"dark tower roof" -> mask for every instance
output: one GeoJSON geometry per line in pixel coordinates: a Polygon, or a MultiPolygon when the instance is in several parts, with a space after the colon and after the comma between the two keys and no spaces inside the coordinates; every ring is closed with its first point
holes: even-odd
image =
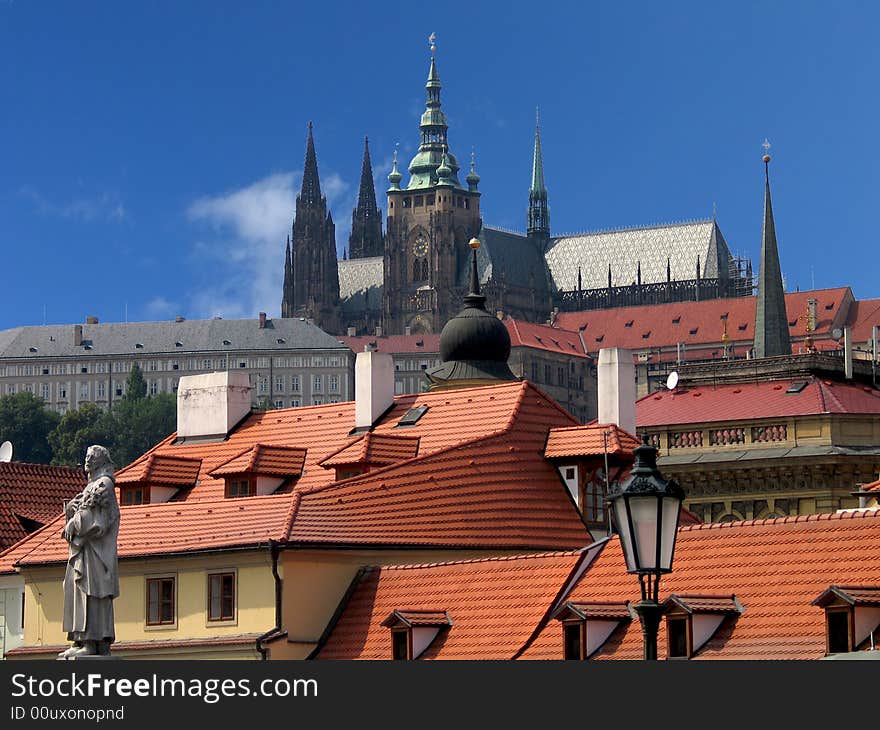
{"type": "MultiPolygon", "coordinates": [[[[765,198],[760,268],[758,280],[755,326],[754,353],[756,358],[791,355],[791,345],[782,278],[771,200],[769,180],[769,169],[770,155],[766,154],[762,157],[765,164],[765,198]]],[[[769,143],[765,142],[765,148],[769,150],[769,143]]]]}
{"type": "Polygon", "coordinates": [[[368,143],[366,136],[360,184],[357,205],[352,215],[352,226],[350,234],[348,248],[351,259],[379,256],[383,255],[384,247],[381,219],[381,211],[377,208],[374,182],[368,143]]]}
{"type": "Polygon", "coordinates": [[[470,386],[489,382],[516,380],[507,363],[511,348],[510,336],[504,324],[485,309],[486,298],[480,292],[476,251],[480,244],[479,239],[472,239],[469,244],[473,250],[469,292],[464,298],[465,307],[443,327],[440,338],[440,357],[443,362],[438,368],[425,372],[433,389],[470,386]]]}
{"type": "Polygon", "coordinates": [[[319,203],[322,199],[318,171],[312,128],[313,128],[312,122],[308,123],[308,137],[301,192],[299,196],[303,203],[311,205],[319,203]]]}

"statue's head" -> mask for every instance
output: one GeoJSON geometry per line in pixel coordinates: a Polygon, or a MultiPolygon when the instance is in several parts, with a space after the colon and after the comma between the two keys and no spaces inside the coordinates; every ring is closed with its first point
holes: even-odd
{"type": "Polygon", "coordinates": [[[92,445],[87,450],[84,467],[86,471],[91,473],[103,469],[112,469],[113,466],[108,449],[100,445],[92,445]]]}

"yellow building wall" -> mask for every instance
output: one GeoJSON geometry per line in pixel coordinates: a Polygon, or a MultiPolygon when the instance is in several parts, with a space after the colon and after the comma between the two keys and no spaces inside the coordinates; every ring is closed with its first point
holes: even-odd
{"type": "MultiPolygon", "coordinates": [[[[275,625],[275,592],[270,553],[266,550],[183,556],[161,559],[120,561],[120,595],[114,602],[116,642],[141,641],[175,641],[265,632],[275,625]],[[176,625],[146,627],[146,581],[148,577],[176,576],[176,625]],[[207,622],[207,580],[208,573],[232,570],[236,573],[236,615],[233,621],[207,622]]],[[[62,583],[64,566],[25,569],[25,646],[51,646],[67,644],[66,634],[62,629],[63,595],[62,583]]],[[[215,656],[216,652],[192,649],[215,656]]]]}

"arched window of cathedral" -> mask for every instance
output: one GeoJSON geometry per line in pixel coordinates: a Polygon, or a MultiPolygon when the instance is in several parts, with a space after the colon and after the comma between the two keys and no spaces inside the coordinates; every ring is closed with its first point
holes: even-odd
{"type": "Polygon", "coordinates": [[[419,259],[413,260],[412,281],[416,282],[421,280],[421,264],[419,259]]]}
{"type": "Polygon", "coordinates": [[[423,259],[421,265],[422,280],[427,281],[429,277],[428,270],[428,263],[427,259],[423,259]]]}

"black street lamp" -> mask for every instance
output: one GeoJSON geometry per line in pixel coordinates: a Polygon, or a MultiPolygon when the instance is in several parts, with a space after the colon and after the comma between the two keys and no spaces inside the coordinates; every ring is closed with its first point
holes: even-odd
{"type": "Polygon", "coordinates": [[[634,450],[634,465],[627,480],[617,486],[609,496],[610,503],[629,573],[638,573],[642,600],[634,606],[642,626],[644,638],[644,660],[657,660],[657,637],[662,611],[658,601],[659,582],[662,575],[671,571],[680,512],[685,493],[676,480],[664,480],[656,465],[657,450],[648,443],[648,435],[643,434],[643,443],[634,450]]]}

